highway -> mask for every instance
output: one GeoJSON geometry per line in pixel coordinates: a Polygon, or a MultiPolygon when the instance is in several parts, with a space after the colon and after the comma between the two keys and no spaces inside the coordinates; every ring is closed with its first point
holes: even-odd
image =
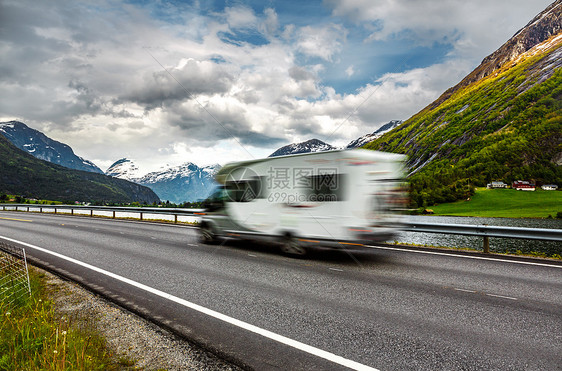
{"type": "Polygon", "coordinates": [[[336,370],[340,369],[417,370],[422,369],[445,370],[551,370],[562,369],[562,265],[548,262],[511,261],[384,247],[355,252],[317,252],[304,260],[284,256],[275,248],[243,242],[207,246],[198,243],[196,229],[186,226],[72,216],[0,211],[0,236],[26,244],[26,253],[34,262],[73,279],[125,307],[164,326],[242,367],[259,370],[336,370]]]}

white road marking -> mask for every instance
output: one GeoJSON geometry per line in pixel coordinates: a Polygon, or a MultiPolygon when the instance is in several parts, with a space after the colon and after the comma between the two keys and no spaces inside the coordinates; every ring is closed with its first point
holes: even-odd
{"type": "Polygon", "coordinates": [[[379,246],[369,245],[368,248],[373,248],[385,250],[400,251],[410,252],[423,254],[436,255],[440,255],[450,257],[465,258],[469,259],[484,260],[498,262],[519,264],[539,266],[549,267],[554,268],[558,268],[562,269],[562,265],[557,265],[551,264],[530,262],[520,261],[505,259],[492,258],[476,256],[461,255],[448,253],[419,250],[387,247],[385,246],[379,246]]]}
{"type": "Polygon", "coordinates": [[[487,293],[486,295],[488,296],[501,298],[513,300],[518,300],[517,298],[506,296],[493,294],[487,293]]]}
{"type": "Polygon", "coordinates": [[[306,344],[269,331],[215,311],[193,303],[159,290],[140,283],[75,259],[37,246],[3,236],[0,236],[0,238],[49,254],[89,269],[128,284],[186,307],[246,330],[313,355],[354,370],[379,371],[376,369],[306,344]]]}
{"type": "MultiPolygon", "coordinates": [[[[501,298],[512,300],[518,300],[517,298],[513,297],[500,295],[488,293],[482,293],[485,294],[487,296],[501,298]]],[[[463,292],[472,293],[478,293],[478,291],[474,290],[463,289],[459,288],[453,288],[454,290],[463,292]]]]}
{"type": "Polygon", "coordinates": [[[343,272],[343,270],[341,269],[329,267],[328,269],[331,270],[341,272],[343,272]]]}

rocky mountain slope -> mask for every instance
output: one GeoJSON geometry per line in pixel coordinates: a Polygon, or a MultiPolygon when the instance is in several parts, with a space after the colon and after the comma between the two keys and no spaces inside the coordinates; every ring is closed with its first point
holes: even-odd
{"type": "Polygon", "coordinates": [[[22,122],[16,121],[10,121],[8,122],[0,122],[0,133],[14,145],[18,148],[30,154],[39,159],[51,162],[71,169],[80,170],[103,174],[102,170],[98,168],[95,164],[78,156],[73,152],[72,148],[65,144],[54,140],[37,130],[30,128],[22,122]]]}
{"type": "Polygon", "coordinates": [[[539,183],[562,183],[562,36],[560,29],[562,22],[562,0],[551,5],[495,52],[485,58],[483,63],[457,85],[396,129],[366,145],[367,148],[408,154],[413,206],[423,206],[469,197],[472,186],[482,186],[491,181],[500,180],[507,183],[519,179],[532,179],[539,183]]]}
{"type": "Polygon", "coordinates": [[[136,182],[151,188],[162,200],[166,200],[178,204],[185,202],[192,202],[202,200],[206,198],[218,187],[218,183],[213,178],[220,168],[220,165],[216,165],[201,167],[189,162],[160,171],[152,172],[136,180],[136,182]]]}
{"type": "Polygon", "coordinates": [[[131,181],[135,181],[142,176],[141,175],[139,168],[132,159],[122,158],[114,163],[106,170],[105,175],[111,176],[131,181]]]}
{"type": "Polygon", "coordinates": [[[454,87],[448,90],[437,100],[430,105],[430,107],[435,107],[443,102],[450,97],[457,91],[492,74],[512,62],[517,60],[520,56],[528,51],[535,46],[558,34],[562,31],[562,24],[560,17],[562,2],[561,0],[557,0],[530,21],[526,26],[521,29],[511,38],[497,50],[488,56],[484,58],[480,65],[468,75],[458,84],[454,87]]]}
{"type": "Polygon", "coordinates": [[[220,165],[215,165],[200,167],[195,164],[188,162],[178,166],[166,168],[158,171],[152,172],[142,176],[137,165],[130,159],[122,158],[109,167],[105,174],[127,180],[149,187],[159,196],[162,201],[169,201],[178,204],[185,202],[192,202],[202,200],[209,196],[218,185],[214,180],[214,176],[220,168],[220,165]]]}
{"type": "Polygon", "coordinates": [[[373,133],[367,134],[350,142],[345,148],[347,149],[358,148],[380,137],[398,126],[404,122],[401,120],[393,120],[385,124],[375,131],[373,133]]]}
{"type": "Polygon", "coordinates": [[[294,154],[314,152],[318,152],[336,149],[337,148],[320,140],[316,139],[311,139],[304,142],[290,144],[280,148],[267,157],[274,157],[294,154]]]}
{"type": "MultiPolygon", "coordinates": [[[[338,147],[333,146],[318,139],[310,139],[308,141],[290,144],[278,149],[267,157],[275,157],[279,156],[304,153],[317,152],[339,149],[338,147]]],[[[404,121],[401,120],[393,120],[383,125],[372,133],[367,134],[356,139],[347,144],[343,149],[351,149],[360,147],[370,142],[397,127],[404,121]]]]}
{"type": "Polygon", "coordinates": [[[127,181],[91,172],[70,169],[53,163],[38,159],[14,146],[5,137],[0,135],[0,193],[18,195],[32,198],[72,202],[76,201],[95,202],[125,203],[136,202],[151,204],[159,201],[157,195],[149,188],[127,181]]]}

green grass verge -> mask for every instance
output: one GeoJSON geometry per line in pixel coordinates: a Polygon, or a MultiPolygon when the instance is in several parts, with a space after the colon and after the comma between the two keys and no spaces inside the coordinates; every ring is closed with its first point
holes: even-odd
{"type": "Polygon", "coordinates": [[[465,200],[452,203],[442,204],[430,207],[433,211],[435,215],[489,217],[532,218],[539,218],[556,217],[558,212],[562,212],[562,191],[544,191],[538,188],[535,192],[523,191],[518,191],[511,189],[495,189],[477,188],[475,194],[469,200],[465,200]]]}
{"type": "MultiPolygon", "coordinates": [[[[46,287],[44,274],[30,268],[31,295],[21,295],[15,302],[9,303],[14,297],[9,287],[4,286],[0,293],[0,370],[111,370],[120,368],[119,364],[114,361],[103,337],[99,335],[91,321],[85,323],[76,319],[57,316],[53,302],[49,300],[49,294],[46,287]]],[[[0,272],[0,276],[4,275],[8,272],[0,272]]]]}

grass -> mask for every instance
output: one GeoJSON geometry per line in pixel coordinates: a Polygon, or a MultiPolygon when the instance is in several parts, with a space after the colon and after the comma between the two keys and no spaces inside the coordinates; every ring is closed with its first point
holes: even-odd
{"type": "Polygon", "coordinates": [[[9,289],[0,292],[0,370],[111,370],[120,368],[119,363],[113,360],[111,352],[107,349],[105,339],[97,333],[92,320],[86,321],[57,315],[54,304],[49,298],[49,294],[46,288],[45,275],[30,268],[31,295],[22,295],[13,302],[9,303],[10,293],[9,289]]]}
{"type": "Polygon", "coordinates": [[[459,201],[452,203],[442,204],[431,207],[435,215],[459,216],[490,217],[531,218],[541,218],[556,217],[558,212],[562,212],[562,191],[544,191],[538,188],[535,192],[523,191],[518,191],[511,189],[497,189],[477,188],[475,195],[468,200],[459,201]]]}

